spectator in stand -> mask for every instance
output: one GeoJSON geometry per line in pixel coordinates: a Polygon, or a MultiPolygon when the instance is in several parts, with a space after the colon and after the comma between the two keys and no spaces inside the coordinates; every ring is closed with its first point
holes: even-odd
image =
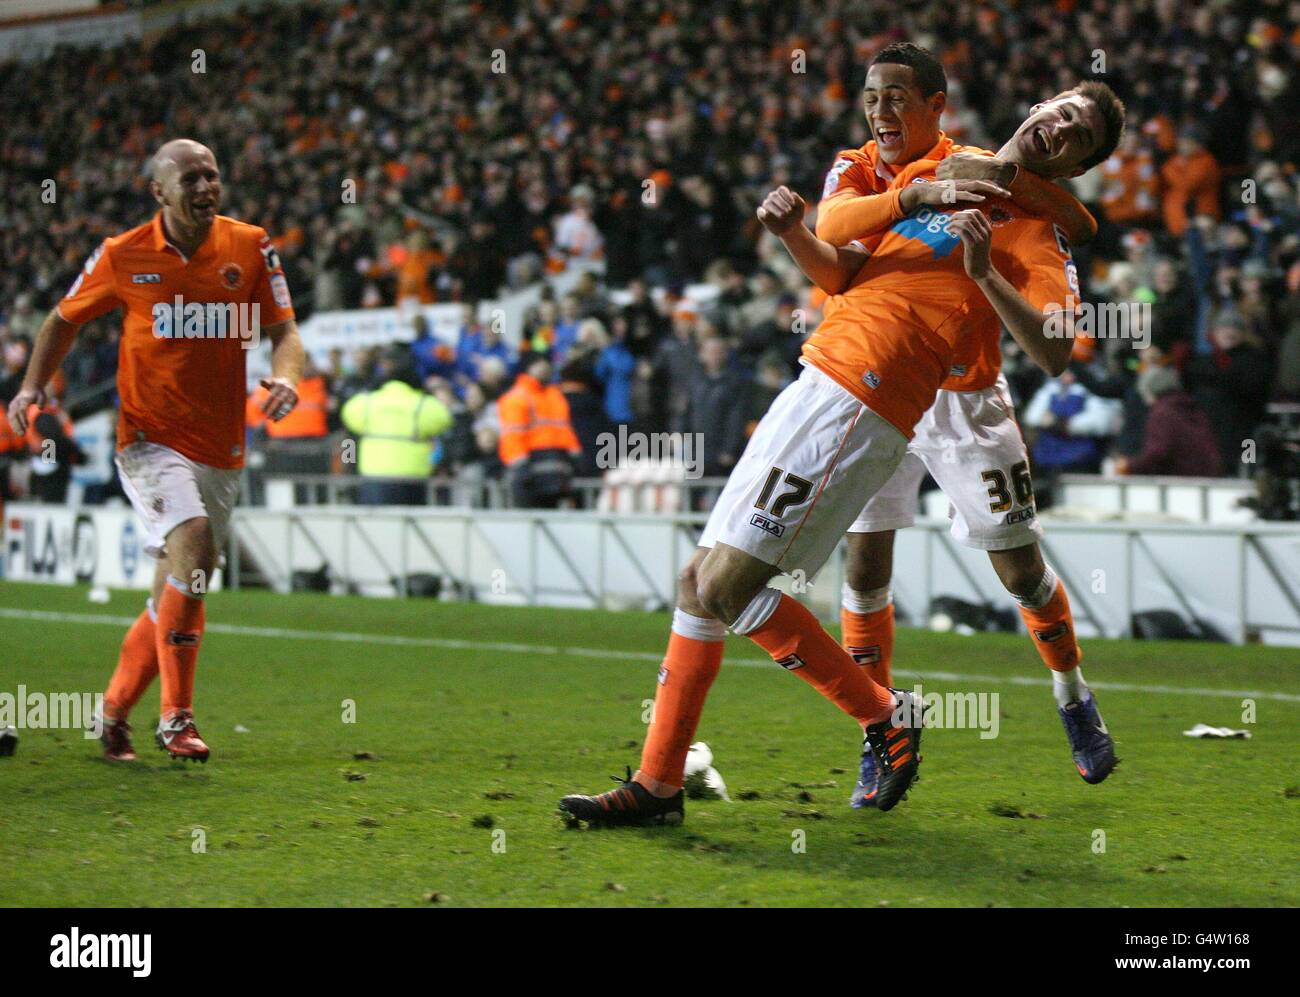
{"type": "Polygon", "coordinates": [[[612,321],[612,336],[607,344],[599,352],[595,363],[594,374],[603,391],[603,409],[606,417],[612,424],[633,424],[635,420],[632,398],[637,361],[627,346],[629,323],[626,314],[619,314],[612,321]]]}
{"type": "Polygon", "coordinates": [[[699,371],[692,384],[685,422],[687,432],[701,434],[703,445],[703,468],[705,476],[724,476],[730,473],[745,447],[747,421],[749,413],[748,380],[741,375],[728,369],[729,352],[726,342],[717,336],[704,339],[699,348],[699,371]]]}
{"type": "Polygon", "coordinates": [[[571,355],[559,372],[559,387],[568,405],[569,418],[581,450],[575,461],[575,472],[578,477],[587,478],[600,477],[606,469],[597,463],[601,450],[601,435],[616,432],[615,427],[603,408],[593,356],[584,349],[571,355]]]}
{"type": "Polygon", "coordinates": [[[592,219],[594,198],[593,189],[580,183],[569,192],[570,210],[558,219],[555,228],[554,246],[564,264],[569,260],[594,261],[603,257],[603,239],[592,219]]]}
{"type": "Polygon", "coordinates": [[[1246,327],[1244,320],[1232,309],[1222,309],[1211,328],[1212,353],[1194,356],[1183,370],[1185,383],[1204,411],[1211,414],[1222,462],[1222,473],[1231,477],[1241,473],[1245,441],[1252,439],[1265,413],[1272,373],[1267,354],[1257,339],[1246,327]]]}
{"type": "Polygon", "coordinates": [[[696,328],[700,320],[693,305],[683,300],[674,308],[671,335],[661,340],[651,370],[655,407],[650,419],[656,431],[685,432],[686,414],[690,404],[691,391],[700,369],[696,328]]]}
{"type": "Polygon", "coordinates": [[[554,332],[550,347],[552,362],[557,368],[563,365],[569,354],[578,341],[579,329],[583,317],[581,302],[577,294],[569,293],[564,295],[560,302],[558,319],[554,325],[554,332]]]}
{"type": "Polygon", "coordinates": [[[1080,384],[1072,371],[1067,370],[1059,377],[1044,384],[1025,410],[1023,421],[1026,427],[1037,432],[1032,452],[1036,468],[1050,475],[1064,473],[1099,473],[1108,440],[1119,428],[1121,409],[1118,402],[1097,396],[1080,384]]]}
{"type": "Polygon", "coordinates": [[[777,397],[792,380],[788,365],[784,357],[778,352],[772,351],[759,359],[756,379],[749,389],[748,411],[746,421],[745,435],[747,439],[751,436],[758,423],[777,397]]]}
{"type": "Polygon", "coordinates": [[[454,349],[434,336],[426,316],[419,312],[412,321],[416,334],[410,346],[416,372],[421,382],[427,384],[431,379],[448,380],[454,379],[457,369],[457,357],[454,349]]]}
{"type": "Polygon", "coordinates": [[[1179,134],[1176,154],[1164,164],[1161,173],[1165,188],[1163,204],[1164,225],[1172,236],[1180,237],[1186,232],[1191,214],[1217,219],[1221,217],[1219,196],[1220,168],[1213,155],[1205,148],[1205,130],[1198,125],[1188,125],[1179,134]],[[1189,214],[1189,203],[1193,207],[1189,214]]]}
{"type": "Polygon", "coordinates": [[[480,380],[482,364],[490,359],[499,363],[507,375],[513,361],[512,353],[500,330],[500,323],[495,318],[484,325],[475,319],[476,308],[468,304],[464,306],[462,323],[455,352],[456,364],[454,379],[459,393],[463,393],[467,386],[480,380]]]}
{"type": "Polygon", "coordinates": [[[1158,219],[1161,205],[1161,178],[1154,156],[1143,140],[1140,129],[1127,129],[1119,147],[1100,167],[1103,178],[1101,205],[1107,220],[1118,226],[1148,225],[1158,219]]]}
{"type": "Polygon", "coordinates": [[[1116,469],[1119,474],[1202,477],[1217,477],[1223,464],[1210,420],[1191,395],[1185,392],[1177,371],[1171,367],[1151,367],[1138,378],[1137,390],[1148,407],[1142,449],[1135,457],[1120,457],[1116,469]]]}

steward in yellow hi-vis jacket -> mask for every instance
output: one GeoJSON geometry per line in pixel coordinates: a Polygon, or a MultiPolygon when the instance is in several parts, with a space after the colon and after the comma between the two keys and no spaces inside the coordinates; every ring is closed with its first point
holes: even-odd
{"type": "Polygon", "coordinates": [[[432,470],[433,440],[453,426],[453,416],[441,401],[413,386],[401,372],[393,371],[378,389],[354,395],[342,408],[341,419],[345,427],[358,437],[358,471],[364,480],[357,496],[360,504],[425,504],[426,485],[416,481],[386,481],[382,479],[427,478],[432,470]]]}

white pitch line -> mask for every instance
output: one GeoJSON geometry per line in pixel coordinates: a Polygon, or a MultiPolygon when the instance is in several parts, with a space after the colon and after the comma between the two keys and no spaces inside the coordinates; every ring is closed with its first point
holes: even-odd
{"type": "MultiPolygon", "coordinates": [[[[321,631],[281,628],[244,626],[215,622],[205,624],[205,632],[237,636],[458,650],[656,662],[662,661],[663,654],[622,650],[519,643],[451,639],[335,631],[321,631]]],[[[1203,697],[1245,698],[1300,703],[1300,695],[1262,690],[1242,690],[1105,682],[1088,682],[1091,687],[1100,691],[1184,695],[1203,697]]],[[[127,627],[134,623],[135,617],[0,608],[0,618],[127,627]]],[[[1022,686],[1051,687],[1052,679],[1024,676],[1000,676],[934,671],[900,670],[894,674],[923,680],[1001,684],[1022,686]]],[[[775,667],[769,659],[730,657],[725,660],[729,665],[747,667],[775,667]]]]}

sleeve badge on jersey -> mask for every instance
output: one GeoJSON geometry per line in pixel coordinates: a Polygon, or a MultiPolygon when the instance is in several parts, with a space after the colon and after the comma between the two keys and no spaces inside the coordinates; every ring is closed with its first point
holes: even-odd
{"type": "Polygon", "coordinates": [[[291,307],[291,300],[287,282],[283,274],[276,273],[270,279],[270,285],[274,299],[277,305],[286,309],[291,307]]]}
{"type": "Polygon", "coordinates": [[[268,237],[264,237],[261,241],[259,248],[264,258],[268,272],[275,272],[281,268],[281,262],[277,252],[268,237]]]}
{"type": "Polygon", "coordinates": [[[846,159],[838,159],[831,168],[826,177],[822,197],[824,199],[829,197],[837,191],[841,177],[853,164],[852,160],[846,159]]]}

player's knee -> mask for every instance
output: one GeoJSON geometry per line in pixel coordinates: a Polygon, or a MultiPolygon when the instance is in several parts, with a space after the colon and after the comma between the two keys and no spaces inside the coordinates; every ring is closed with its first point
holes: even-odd
{"type": "Polygon", "coordinates": [[[678,574],[678,593],[677,606],[685,612],[697,616],[703,616],[710,615],[700,601],[698,591],[698,562],[693,560],[678,574]]]}
{"type": "Polygon", "coordinates": [[[994,558],[994,566],[1000,580],[1007,591],[1015,597],[1026,598],[1032,596],[1042,581],[1045,570],[1045,566],[1040,556],[1021,556],[1012,558],[994,558]]]}
{"type": "Polygon", "coordinates": [[[168,559],[172,564],[184,570],[202,570],[209,573],[216,565],[216,547],[211,528],[209,519],[205,517],[196,517],[178,525],[168,535],[166,540],[168,559]]]}

